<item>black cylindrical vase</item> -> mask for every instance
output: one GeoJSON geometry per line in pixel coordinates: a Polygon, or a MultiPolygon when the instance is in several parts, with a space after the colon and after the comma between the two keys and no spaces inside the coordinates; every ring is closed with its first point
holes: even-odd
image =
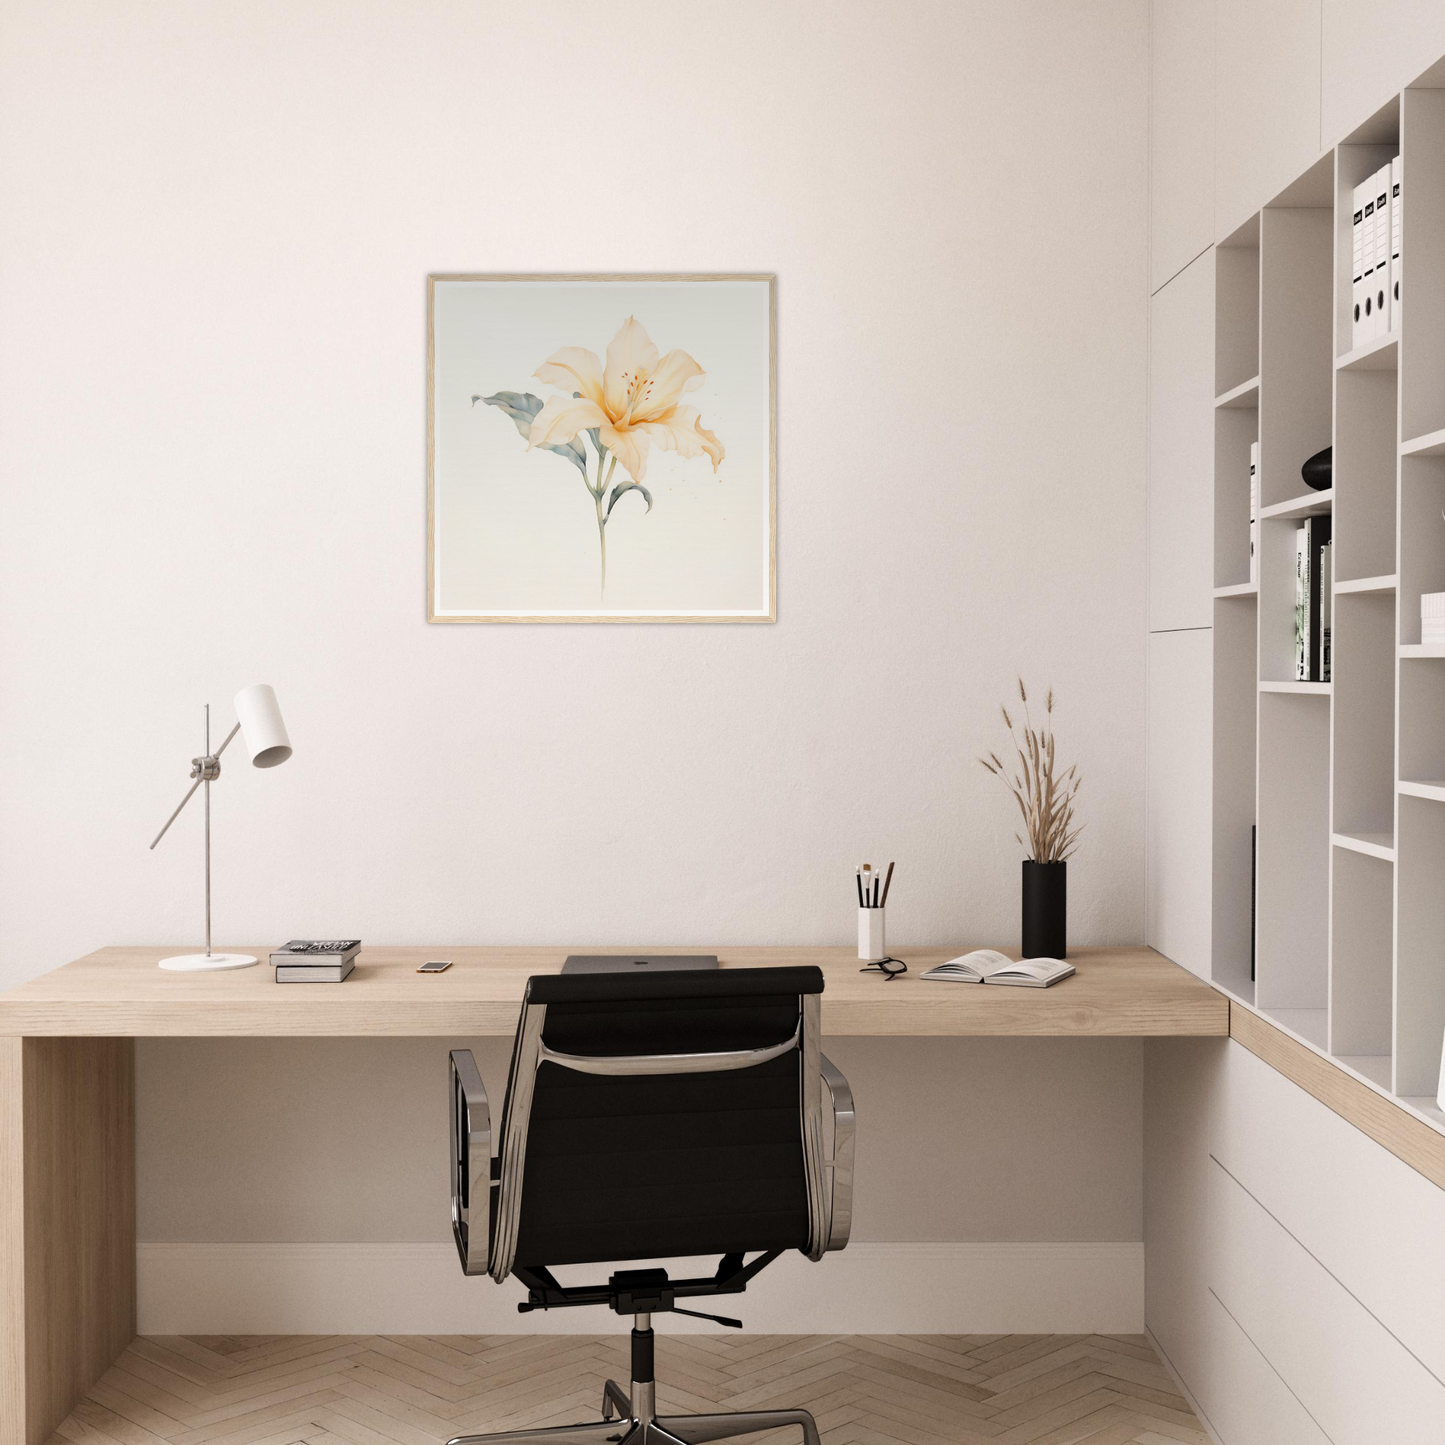
{"type": "Polygon", "coordinates": [[[1064,861],[1043,863],[1026,859],[1022,865],[1022,953],[1025,958],[1050,957],[1061,959],[1066,958],[1067,865],[1064,861]]]}

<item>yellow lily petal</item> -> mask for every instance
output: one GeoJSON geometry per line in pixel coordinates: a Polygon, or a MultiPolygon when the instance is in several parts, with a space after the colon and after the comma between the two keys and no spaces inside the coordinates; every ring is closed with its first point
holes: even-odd
{"type": "Polygon", "coordinates": [[[596,354],[585,348],[567,347],[558,351],[533,373],[535,377],[546,384],[551,385],[568,394],[579,392],[599,406],[603,405],[603,373],[601,364],[596,354]]]}
{"type": "Polygon", "coordinates": [[[675,451],[683,458],[690,459],[706,453],[712,461],[714,474],[726,454],[716,435],[701,425],[699,411],[692,406],[678,406],[671,409],[661,417],[639,424],[637,429],[643,431],[664,450],[675,451]]]}
{"type": "Polygon", "coordinates": [[[609,423],[602,426],[599,434],[602,444],[610,449],[634,481],[641,482],[645,475],[649,445],[647,434],[641,430],[629,428],[619,430],[609,423]]]}
{"type": "Polygon", "coordinates": [[[656,420],[677,404],[684,392],[693,389],[701,384],[705,374],[693,358],[685,352],[676,349],[666,354],[646,378],[639,393],[633,399],[631,413],[633,421],[656,420]]]}
{"type": "Polygon", "coordinates": [[[586,398],[574,398],[570,396],[551,397],[531,422],[528,448],[561,444],[571,440],[580,432],[602,424],[607,421],[606,415],[596,403],[586,398]]]}
{"type": "Polygon", "coordinates": [[[604,384],[604,406],[614,421],[623,421],[635,392],[656,368],[659,355],[643,327],[633,317],[629,317],[608,347],[604,384]]]}

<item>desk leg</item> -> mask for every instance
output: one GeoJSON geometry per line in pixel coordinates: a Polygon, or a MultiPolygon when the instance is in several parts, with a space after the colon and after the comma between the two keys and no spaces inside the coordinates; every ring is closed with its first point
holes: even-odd
{"type": "Polygon", "coordinates": [[[134,1045],[131,1039],[97,1038],[0,1037],[0,1445],[41,1445],[135,1336],[134,1045]]]}

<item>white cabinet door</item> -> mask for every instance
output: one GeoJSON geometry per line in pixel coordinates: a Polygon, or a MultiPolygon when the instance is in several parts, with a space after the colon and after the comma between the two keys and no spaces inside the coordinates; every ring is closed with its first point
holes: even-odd
{"type": "Polygon", "coordinates": [[[1215,239],[1228,235],[1308,168],[1322,150],[1320,116],[1321,0],[1219,0],[1216,7],[1215,172],[1215,239]]]}
{"type": "Polygon", "coordinates": [[[1146,942],[1206,980],[1211,971],[1212,632],[1207,629],[1150,634],[1148,664],[1148,750],[1146,824],[1146,942]]]}
{"type": "Polygon", "coordinates": [[[1210,1423],[1228,1445],[1330,1445],[1330,1440],[1214,1294],[1208,1293],[1201,1307],[1212,1371],[1208,1388],[1195,1396],[1210,1423]]]}
{"type": "Polygon", "coordinates": [[[1211,1291],[1334,1445],[1438,1445],[1445,1436],[1445,1386],[1220,1165],[1214,1165],[1209,1208],[1218,1241],[1211,1291]]]}
{"type": "Polygon", "coordinates": [[[1226,1050],[1221,1103],[1215,1114],[1211,1145],[1212,1154],[1279,1223],[1439,1379],[1445,1375],[1445,1192],[1236,1042],[1226,1050]]]}
{"type": "Polygon", "coordinates": [[[1390,100],[1400,90],[1445,54],[1445,7],[1436,0],[1372,0],[1368,5],[1356,0],[1323,0],[1322,126],[1324,142],[1333,145],[1390,100]]]}
{"type": "Polygon", "coordinates": [[[1212,625],[1213,550],[1214,344],[1214,267],[1212,250],[1194,261],[1150,299],[1148,514],[1148,625],[1151,632],[1212,625]]]}
{"type": "Polygon", "coordinates": [[[1153,0],[1151,9],[1150,184],[1151,292],[1156,290],[1210,245],[1214,238],[1214,5],[1213,0],[1153,0]]]}

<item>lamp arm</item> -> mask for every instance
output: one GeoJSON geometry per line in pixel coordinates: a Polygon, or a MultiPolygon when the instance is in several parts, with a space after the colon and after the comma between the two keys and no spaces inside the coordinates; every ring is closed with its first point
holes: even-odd
{"type": "Polygon", "coordinates": [[[153,850],[190,799],[201,785],[204,778],[198,777],[166,822],[149,847],[153,850]]]}
{"type": "Polygon", "coordinates": [[[233,727],[221,745],[213,756],[218,759],[240,730],[241,723],[238,721],[233,727]]]}
{"type": "Polygon", "coordinates": [[[151,844],[149,849],[153,850],[202,783],[212,780],[219,772],[218,759],[239,731],[241,726],[238,720],[215,753],[206,758],[193,760],[193,774],[195,781],[166,822],[151,844]]]}

